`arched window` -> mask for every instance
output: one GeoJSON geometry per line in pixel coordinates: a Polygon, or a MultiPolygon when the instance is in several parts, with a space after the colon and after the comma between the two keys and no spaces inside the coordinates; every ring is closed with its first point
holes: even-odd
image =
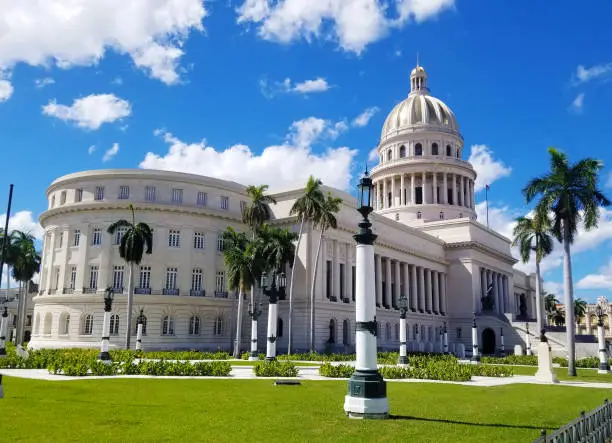
{"type": "Polygon", "coordinates": [[[43,334],[45,335],[49,335],[51,334],[52,324],[52,315],[49,311],[45,316],[44,321],[43,334]]]}
{"type": "Polygon", "coordinates": [[[282,337],[283,335],[283,320],[280,318],[278,318],[277,321],[277,337],[282,337]]]}
{"type": "Polygon", "coordinates": [[[200,319],[199,317],[194,315],[195,316],[191,316],[189,323],[189,335],[199,335],[200,333],[200,319]]]}
{"type": "Polygon", "coordinates": [[[387,160],[390,161],[392,160],[392,151],[390,148],[387,152],[387,160]]]}
{"type": "Polygon", "coordinates": [[[419,143],[418,142],[415,146],[415,156],[422,156],[423,154],[423,152],[422,145],[419,143]]]}
{"type": "Polygon", "coordinates": [[[336,328],[335,321],[334,319],[330,319],[328,327],[329,329],[329,336],[328,343],[333,344],[336,342],[336,328]]]}
{"type": "Polygon", "coordinates": [[[174,335],[174,321],[173,317],[169,316],[164,316],[162,320],[162,335],[174,335]]]}
{"type": "Polygon", "coordinates": [[[450,145],[447,145],[446,148],[446,156],[451,156],[452,154],[452,150],[450,145]]]}
{"type": "Polygon", "coordinates": [[[112,314],[110,320],[110,335],[118,335],[119,333],[119,315],[115,314],[112,314]]]}
{"type": "Polygon", "coordinates": [[[59,334],[62,335],[69,335],[70,319],[70,314],[66,313],[62,313],[60,317],[59,326],[59,334]]]}
{"type": "Polygon", "coordinates": [[[93,329],[93,317],[91,314],[88,314],[84,317],[82,333],[84,335],[92,335],[93,329]]]}
{"type": "Polygon", "coordinates": [[[439,216],[440,220],[444,220],[444,212],[441,211],[439,214],[439,216]]]}
{"type": "Polygon", "coordinates": [[[350,324],[348,319],[343,320],[343,344],[345,345],[349,345],[350,343],[350,324]]]}
{"type": "Polygon", "coordinates": [[[432,146],[432,155],[439,155],[438,145],[437,143],[433,143],[432,146]]]}
{"type": "Polygon", "coordinates": [[[399,339],[399,334],[400,330],[399,328],[399,324],[396,323],[395,326],[395,340],[398,341],[399,339]]]}
{"type": "Polygon", "coordinates": [[[386,339],[387,341],[391,341],[391,327],[390,323],[386,323],[385,329],[385,333],[386,339]]]}
{"type": "Polygon", "coordinates": [[[133,334],[136,335],[137,333],[138,323],[140,318],[142,325],[142,334],[143,336],[147,334],[147,317],[143,314],[141,317],[140,315],[134,319],[134,323],[133,334]]]}
{"type": "Polygon", "coordinates": [[[223,323],[223,318],[219,316],[215,319],[214,328],[214,335],[221,336],[219,335],[223,335],[224,324],[223,323]]]}
{"type": "Polygon", "coordinates": [[[400,148],[399,153],[400,158],[404,158],[406,155],[406,149],[404,145],[403,144],[400,148]]]}
{"type": "Polygon", "coordinates": [[[419,211],[417,213],[417,219],[420,219],[418,220],[422,219],[422,213],[423,212],[419,211]]]}

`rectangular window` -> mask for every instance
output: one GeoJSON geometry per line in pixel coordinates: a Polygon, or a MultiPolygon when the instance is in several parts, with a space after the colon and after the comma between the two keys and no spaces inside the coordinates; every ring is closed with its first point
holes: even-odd
{"type": "Polygon", "coordinates": [[[62,248],[63,244],[64,233],[62,232],[61,232],[58,239],[58,248],[62,248]]]}
{"type": "Polygon", "coordinates": [[[95,189],[94,200],[99,201],[103,200],[104,198],[104,187],[96,187],[95,189]]]}
{"type": "Polygon", "coordinates": [[[423,188],[421,187],[416,187],[415,190],[415,203],[418,204],[423,204],[423,188]]]}
{"type": "Polygon", "coordinates": [[[332,263],[330,260],[326,260],[326,285],[325,289],[326,297],[329,299],[331,296],[332,282],[332,263]]]}
{"type": "Polygon", "coordinates": [[[178,272],[177,268],[167,268],[166,277],[166,289],[176,289],[177,276],[177,272],[178,272]]]}
{"type": "Polygon", "coordinates": [[[151,267],[149,266],[141,266],[140,268],[139,283],[139,288],[144,289],[150,289],[151,267]]]}
{"type": "Polygon", "coordinates": [[[225,196],[221,196],[220,206],[222,210],[228,210],[229,208],[229,197],[225,196]]]}
{"type": "Polygon", "coordinates": [[[169,247],[173,247],[177,248],[180,247],[180,231],[178,230],[169,230],[168,245],[169,247]]]}
{"type": "Polygon", "coordinates": [[[99,267],[96,265],[90,267],[89,286],[90,289],[97,289],[98,279],[98,275],[99,267]]]}
{"type": "Polygon", "coordinates": [[[192,274],[192,283],[191,287],[192,291],[201,291],[202,289],[203,274],[202,269],[196,268],[194,268],[192,274]]]}
{"type": "Polygon", "coordinates": [[[352,283],[351,287],[352,301],[355,301],[356,299],[356,267],[354,266],[352,266],[352,283]]]}
{"type": "Polygon", "coordinates": [[[127,232],[127,228],[123,227],[121,227],[116,230],[114,235],[113,242],[114,245],[118,245],[120,244],[123,237],[126,233],[127,232]]]}
{"type": "Polygon", "coordinates": [[[200,191],[197,195],[197,201],[196,203],[198,207],[205,207],[207,204],[207,193],[200,191]]]}
{"type": "Polygon", "coordinates": [[[457,339],[461,339],[462,337],[462,329],[457,327],[456,332],[457,339]]]}
{"type": "Polygon", "coordinates": [[[55,205],[55,195],[53,195],[51,199],[50,207],[53,208],[55,205]]]}
{"type": "Polygon", "coordinates": [[[183,190],[181,189],[176,189],[176,188],[172,190],[172,202],[181,204],[183,200],[183,190]]]}
{"type": "Polygon", "coordinates": [[[122,185],[119,189],[119,193],[118,198],[121,199],[129,199],[130,191],[130,190],[129,186],[122,185]]]}
{"type": "Polygon", "coordinates": [[[60,269],[59,265],[58,267],[55,268],[55,280],[54,289],[58,289],[59,285],[60,269]]]}
{"type": "Polygon", "coordinates": [[[100,245],[101,245],[102,241],[102,230],[99,228],[94,228],[92,234],[92,242],[91,244],[95,246],[100,245]]]}
{"type": "Polygon", "coordinates": [[[76,229],[73,234],[73,246],[79,246],[80,240],[80,230],[78,229],[76,229]]]}
{"type": "Polygon", "coordinates": [[[75,289],[76,285],[77,268],[76,266],[72,266],[71,268],[70,281],[70,289],[75,289]]]}
{"type": "Polygon", "coordinates": [[[124,266],[114,266],[113,277],[113,289],[122,291],[123,289],[124,270],[124,266]]]}
{"type": "Polygon", "coordinates": [[[153,186],[146,186],[145,189],[145,200],[150,202],[154,202],[156,199],[156,188],[153,186]]]}
{"type": "Polygon", "coordinates": [[[83,193],[83,189],[81,188],[79,188],[75,190],[75,202],[81,202],[82,200],[83,193]]]}
{"type": "Polygon", "coordinates": [[[224,292],[225,290],[225,280],[224,271],[218,271],[216,274],[216,284],[215,288],[216,292],[224,292]]]}
{"type": "Polygon", "coordinates": [[[194,237],[194,249],[204,249],[204,244],[205,236],[203,232],[195,232],[194,237]]]}
{"type": "Polygon", "coordinates": [[[344,290],[345,282],[344,275],[345,277],[344,270],[344,264],[340,263],[339,268],[339,276],[340,282],[339,280],[340,292],[340,299],[344,299],[344,295],[345,291],[344,290]]]}
{"type": "Polygon", "coordinates": [[[218,233],[217,236],[217,251],[222,252],[224,248],[224,244],[223,233],[218,233]]]}
{"type": "Polygon", "coordinates": [[[62,191],[60,195],[60,203],[61,205],[65,204],[66,200],[66,191],[62,191]]]}

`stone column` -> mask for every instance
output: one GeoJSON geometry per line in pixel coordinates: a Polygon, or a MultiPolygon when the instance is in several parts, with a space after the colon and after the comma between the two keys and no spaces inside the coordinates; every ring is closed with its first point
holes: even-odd
{"type": "Polygon", "coordinates": [[[440,312],[440,308],[439,285],[439,273],[436,271],[432,271],[433,287],[432,286],[433,292],[433,309],[434,313],[439,314],[440,312]]]}
{"type": "Polygon", "coordinates": [[[443,187],[444,187],[442,195],[442,201],[444,204],[448,204],[448,186],[447,173],[448,172],[444,171],[443,176],[443,187]]]}
{"type": "Polygon", "coordinates": [[[352,295],[352,266],[351,253],[352,247],[351,249],[347,243],[345,246],[346,255],[345,253],[344,274],[344,297],[348,299],[350,304],[352,300],[351,293],[352,295]]]}
{"type": "Polygon", "coordinates": [[[398,307],[398,302],[400,295],[400,282],[401,284],[400,262],[396,260],[395,263],[395,273],[394,277],[395,279],[394,292],[392,301],[392,305],[396,307],[398,307]]]}
{"type": "Polygon", "coordinates": [[[443,315],[446,315],[448,311],[447,308],[447,281],[446,274],[442,272],[441,277],[440,285],[441,305],[441,310],[443,315]]]}
{"type": "Polygon", "coordinates": [[[375,200],[374,209],[377,210],[379,209],[379,194],[380,196],[379,188],[379,184],[380,183],[376,182],[374,184],[374,189],[375,193],[374,196],[375,200]]]}
{"type": "Polygon", "coordinates": [[[391,262],[390,258],[387,257],[385,260],[385,274],[386,278],[385,285],[385,298],[383,301],[387,308],[390,306],[390,299],[392,298],[391,287],[391,262]]]}
{"type": "Polygon", "coordinates": [[[405,201],[405,178],[403,172],[400,177],[400,206],[405,206],[406,202],[405,201]]]}
{"type": "Polygon", "coordinates": [[[378,306],[382,306],[382,262],[381,257],[379,254],[375,256],[375,272],[376,288],[375,286],[376,294],[376,303],[378,306]]]}
{"type": "Polygon", "coordinates": [[[410,300],[411,300],[410,293],[410,285],[409,270],[409,266],[407,263],[403,263],[403,290],[404,288],[403,294],[406,298],[408,302],[408,303],[409,308],[411,303],[410,300]]]}
{"type": "Polygon", "coordinates": [[[382,210],[384,207],[384,196],[383,181],[379,180],[378,182],[379,196],[379,210],[382,210]]]}
{"type": "Polygon", "coordinates": [[[392,194],[391,201],[391,207],[395,207],[397,206],[396,201],[396,188],[395,186],[396,178],[394,174],[391,178],[391,196],[392,194]]]}
{"type": "Polygon", "coordinates": [[[470,202],[470,207],[473,209],[475,209],[474,200],[474,181],[472,180],[470,180],[470,202]]]}
{"type": "Polygon", "coordinates": [[[432,288],[431,281],[431,272],[429,269],[425,269],[425,289],[426,293],[425,300],[425,308],[426,312],[431,313],[432,309],[431,288],[432,288]]]}
{"type": "Polygon", "coordinates": [[[426,188],[427,190],[426,183],[426,174],[424,171],[422,174],[422,190],[423,204],[428,204],[427,195],[426,188]]]}
{"type": "Polygon", "coordinates": [[[385,209],[389,207],[388,204],[388,196],[387,183],[387,179],[385,178],[382,179],[383,183],[383,209],[385,209]]]}
{"type": "Polygon", "coordinates": [[[437,185],[437,173],[435,170],[433,173],[433,185],[432,189],[433,197],[433,204],[438,204],[437,185]]]}
{"type": "MultiPolygon", "coordinates": [[[[52,230],[49,240],[50,245],[47,250],[49,258],[46,257],[47,272],[46,273],[46,280],[44,288],[48,291],[49,289],[53,289],[54,282],[53,281],[54,270],[55,240],[55,230],[52,230]]],[[[22,319],[17,319],[20,321],[22,319]]],[[[45,247],[47,246],[45,243],[45,247]]]]}
{"type": "Polygon", "coordinates": [[[332,270],[333,268],[332,275],[332,282],[333,282],[332,286],[333,290],[332,293],[332,297],[336,297],[340,302],[339,298],[341,297],[340,292],[340,273],[339,252],[339,245],[338,241],[333,241],[333,250],[332,265],[333,263],[332,270]]]}
{"type": "MultiPolygon", "coordinates": [[[[480,269],[481,285],[481,299],[485,296],[486,296],[487,286],[487,282],[486,269],[481,267],[480,269]]],[[[477,300],[476,301],[475,312],[480,314],[482,306],[481,300],[477,300]]]]}
{"type": "Polygon", "coordinates": [[[418,289],[417,272],[417,268],[415,265],[411,265],[411,308],[414,313],[418,308],[418,289]]]}
{"type": "Polygon", "coordinates": [[[452,195],[453,193],[452,200],[452,204],[456,206],[458,205],[458,200],[456,183],[457,179],[455,174],[453,173],[451,174],[452,184],[452,195]]]}
{"type": "Polygon", "coordinates": [[[410,187],[411,199],[411,204],[414,205],[415,203],[415,186],[416,188],[415,180],[415,173],[411,173],[411,183],[410,187]]]}
{"type": "Polygon", "coordinates": [[[419,273],[419,279],[418,283],[419,291],[419,311],[424,313],[425,309],[425,271],[423,267],[419,267],[418,269],[419,273]]]}

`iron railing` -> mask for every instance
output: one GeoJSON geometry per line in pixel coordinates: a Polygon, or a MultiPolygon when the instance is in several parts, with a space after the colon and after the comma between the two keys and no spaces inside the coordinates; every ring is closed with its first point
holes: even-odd
{"type": "Polygon", "coordinates": [[[582,411],[579,418],[576,419],[548,435],[545,430],[542,430],[541,436],[532,443],[608,443],[612,438],[612,404],[606,399],[604,403],[586,414],[582,411]]]}

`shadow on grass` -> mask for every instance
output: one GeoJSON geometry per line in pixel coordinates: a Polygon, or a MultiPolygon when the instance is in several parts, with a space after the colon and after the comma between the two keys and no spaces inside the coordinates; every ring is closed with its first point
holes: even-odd
{"type": "Polygon", "coordinates": [[[419,417],[399,415],[390,415],[389,419],[396,420],[408,420],[443,423],[471,426],[484,427],[511,428],[520,429],[531,429],[540,431],[543,429],[549,429],[545,426],[531,426],[515,425],[495,423],[477,423],[443,419],[439,419],[419,417]]]}

